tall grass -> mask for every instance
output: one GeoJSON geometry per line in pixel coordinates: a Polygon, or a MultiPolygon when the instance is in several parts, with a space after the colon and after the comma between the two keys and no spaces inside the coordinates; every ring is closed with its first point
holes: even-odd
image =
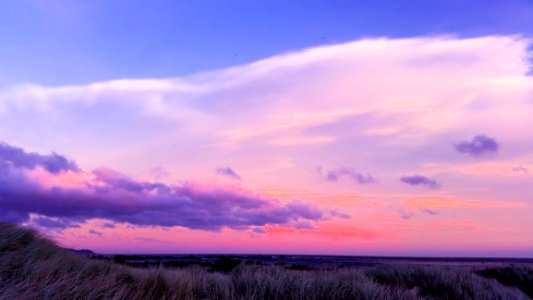
{"type": "Polygon", "coordinates": [[[529,299],[526,295],[513,284],[503,285],[495,279],[485,277],[469,271],[438,267],[386,266],[371,268],[353,268],[313,270],[292,270],[279,266],[240,265],[228,273],[210,272],[207,268],[193,267],[182,269],[165,269],[161,268],[143,269],[133,268],[110,262],[86,258],[60,248],[34,231],[6,223],[0,223],[0,299],[529,299]]]}

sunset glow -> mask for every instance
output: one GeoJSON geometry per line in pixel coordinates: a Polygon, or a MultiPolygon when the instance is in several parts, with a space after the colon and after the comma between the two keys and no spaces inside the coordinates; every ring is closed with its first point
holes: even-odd
{"type": "MultiPolygon", "coordinates": [[[[36,47],[44,52],[24,62],[31,38],[12,33],[21,40],[18,51],[0,49],[0,219],[38,228],[66,247],[92,250],[99,253],[273,253],[371,255],[533,257],[533,120],[532,33],[518,30],[489,30],[474,34],[460,28],[439,29],[435,23],[425,32],[394,32],[392,27],[376,33],[335,31],[334,20],[317,18],[318,24],[331,24],[333,33],[322,41],[309,33],[287,33],[296,40],[281,47],[264,47],[254,52],[244,36],[223,32],[235,47],[224,46],[225,40],[200,41],[201,30],[182,34],[183,43],[208,44],[215,57],[209,59],[207,50],[165,47],[165,38],[176,40],[156,17],[146,15],[152,42],[137,38],[112,41],[119,25],[110,22],[108,31],[89,27],[94,17],[111,18],[103,1],[93,6],[80,1],[55,2],[46,7],[29,0],[26,5],[39,17],[24,26],[51,24],[50,35],[66,36],[72,47],[82,49],[78,57],[65,49],[65,63],[53,53],[60,74],[44,61],[57,40],[51,39],[36,47]],[[134,54],[116,54],[124,49],[93,48],[101,57],[83,52],[93,38],[100,43],[129,43],[134,54]],[[55,32],[55,22],[72,24],[71,32],[55,32]],[[176,51],[175,70],[156,57],[172,57],[176,51]],[[33,63],[46,70],[29,75],[33,63]],[[250,54],[240,59],[239,45],[250,54]],[[76,35],[85,34],[88,42],[80,43],[76,35]]],[[[264,30],[259,15],[250,28],[264,30]]],[[[249,18],[244,12],[232,12],[232,18],[249,18]]],[[[260,33],[273,40],[274,30],[260,33]]],[[[312,18],[299,21],[312,25],[312,18]]],[[[173,18],[158,10],[162,18],[173,18]]]]}

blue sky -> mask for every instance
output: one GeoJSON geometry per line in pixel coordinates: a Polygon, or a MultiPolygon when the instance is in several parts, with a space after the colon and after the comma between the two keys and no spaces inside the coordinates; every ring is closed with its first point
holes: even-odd
{"type": "Polygon", "coordinates": [[[533,29],[533,5],[530,0],[488,1],[431,0],[423,1],[246,1],[242,0],[220,1],[35,1],[0,1],[0,86],[27,83],[50,85],[79,84],[121,78],[172,77],[247,63],[284,52],[322,45],[351,41],[363,37],[408,37],[424,35],[451,34],[466,37],[501,34],[531,34],[533,29]]]}

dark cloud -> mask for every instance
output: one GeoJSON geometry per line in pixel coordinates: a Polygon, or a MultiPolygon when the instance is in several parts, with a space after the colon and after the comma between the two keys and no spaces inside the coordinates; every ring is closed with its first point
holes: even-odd
{"type": "Polygon", "coordinates": [[[440,184],[434,180],[428,178],[424,176],[418,175],[414,175],[412,176],[405,176],[400,178],[400,181],[411,185],[422,186],[426,186],[431,189],[435,189],[440,187],[440,184]]]}
{"type": "Polygon", "coordinates": [[[240,176],[232,169],[229,167],[224,167],[222,168],[218,168],[216,171],[217,174],[228,177],[234,179],[238,180],[242,180],[240,176]]]}
{"type": "Polygon", "coordinates": [[[498,151],[499,146],[496,140],[487,136],[483,135],[477,135],[470,141],[463,141],[458,143],[454,145],[455,149],[459,152],[468,154],[472,156],[480,156],[489,153],[494,153],[498,151]]]}
{"type": "Polygon", "coordinates": [[[36,225],[42,227],[53,229],[79,228],[80,226],[74,223],[67,220],[64,220],[55,218],[51,218],[43,216],[36,216],[38,217],[32,219],[31,221],[32,225],[36,225]]]}
{"type": "Polygon", "coordinates": [[[41,167],[54,174],[64,171],[78,171],[78,168],[75,163],[62,156],[52,152],[50,155],[41,155],[36,153],[26,152],[21,148],[11,146],[0,141],[0,160],[13,166],[19,168],[34,169],[37,167],[41,167]]]}
{"type": "MultiPolygon", "coordinates": [[[[179,226],[195,229],[216,231],[224,227],[238,229],[268,225],[291,225],[304,220],[316,221],[323,219],[324,213],[317,208],[300,202],[294,202],[283,204],[276,200],[265,198],[245,190],[232,190],[214,187],[207,187],[186,183],[179,185],[169,185],[161,183],[137,181],[113,170],[103,168],[93,171],[94,179],[77,188],[56,186],[49,189],[25,175],[20,164],[6,164],[0,168],[0,219],[21,222],[28,221],[31,213],[56,220],[60,219],[68,224],[78,224],[95,218],[143,226],[162,226],[166,227],[179,226]]],[[[53,224],[49,219],[42,219],[41,223],[49,226],[62,224],[53,224]]]]}
{"type": "MultiPolygon", "coordinates": [[[[2,208],[0,212],[0,221],[10,222],[15,223],[19,223],[27,221],[29,217],[27,213],[22,212],[18,212],[6,210],[2,208]]],[[[1,204],[1,199],[0,202],[1,204]]]]}
{"type": "Polygon", "coordinates": [[[366,184],[376,182],[376,179],[370,175],[360,173],[354,170],[354,169],[342,167],[334,170],[323,170],[320,166],[317,170],[319,175],[327,181],[336,182],[343,178],[349,179],[359,184],[366,184]]]}

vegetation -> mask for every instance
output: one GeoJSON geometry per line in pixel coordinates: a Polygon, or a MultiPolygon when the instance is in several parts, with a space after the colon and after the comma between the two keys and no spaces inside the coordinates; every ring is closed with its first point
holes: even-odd
{"type": "Polygon", "coordinates": [[[117,257],[116,262],[91,259],[61,248],[34,231],[6,223],[0,223],[0,299],[530,299],[526,294],[533,285],[531,275],[533,270],[529,267],[493,269],[474,271],[458,268],[410,266],[383,266],[368,268],[348,268],[309,270],[301,266],[293,267],[250,265],[238,264],[233,260],[218,261],[212,268],[198,266],[180,269],[150,268],[134,268],[119,264],[122,257],[117,257]]]}

